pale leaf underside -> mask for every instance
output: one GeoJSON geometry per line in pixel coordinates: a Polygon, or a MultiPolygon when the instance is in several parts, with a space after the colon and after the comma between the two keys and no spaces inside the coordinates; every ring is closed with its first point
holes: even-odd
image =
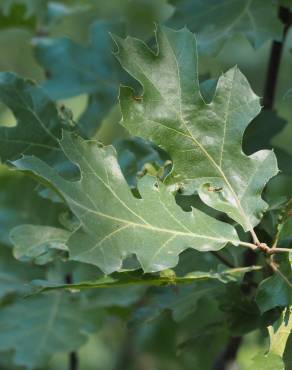
{"type": "Polygon", "coordinates": [[[68,245],[71,259],[94,264],[101,268],[104,272],[108,273],[121,269],[122,259],[135,253],[145,272],[151,272],[161,270],[176,265],[178,260],[178,255],[187,248],[192,248],[202,251],[219,250],[228,242],[238,245],[239,241],[235,229],[230,225],[219,221],[195,209],[190,213],[182,211],[176,204],[173,196],[164,185],[156,186],[155,179],[147,176],[140,181],[138,186],[142,199],[138,199],[133,196],[122,174],[117,162],[115,152],[112,147],[99,148],[95,141],[85,141],[71,134],[64,132],[61,148],[69,159],[80,167],[81,180],[75,182],[67,181],[48,165],[35,157],[25,157],[13,163],[19,168],[32,171],[52,184],[64,198],[73,212],[80,219],[81,227],[69,237],[68,245]]]}

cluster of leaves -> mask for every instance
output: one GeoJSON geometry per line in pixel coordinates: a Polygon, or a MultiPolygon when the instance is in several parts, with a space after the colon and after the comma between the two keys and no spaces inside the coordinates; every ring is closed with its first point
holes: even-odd
{"type": "MultiPolygon", "coordinates": [[[[291,263],[288,252],[292,244],[291,201],[287,192],[273,192],[265,187],[278,173],[277,155],[282,178],[291,174],[291,155],[281,147],[272,145],[272,138],[287,124],[275,111],[261,111],[260,98],[255,94],[246,78],[237,67],[231,68],[218,79],[199,82],[198,53],[204,58],[217,55],[227,40],[243,34],[255,49],[272,40],[281,41],[283,28],[273,1],[253,0],[239,1],[143,0],[97,2],[93,1],[4,0],[0,2],[2,31],[15,27],[28,31],[35,60],[44,72],[38,83],[11,72],[0,72],[1,127],[0,210],[0,350],[3,355],[0,364],[4,368],[48,369],[51,358],[58,353],[67,354],[80,348],[98,332],[102,332],[108,319],[113,326],[116,320],[126,322],[129,329],[123,328],[121,343],[126,339],[133,352],[142,350],[160,356],[152,364],[162,369],[211,369],[234,337],[240,337],[257,330],[269,337],[268,353],[254,353],[249,365],[255,370],[270,366],[275,370],[290,370],[292,282],[291,263]],[[76,118],[62,100],[86,94],[86,106],[76,118]],[[157,26],[153,37],[153,20],[168,26],[157,26]],[[11,112],[16,123],[9,122],[11,112]]],[[[129,363],[120,367],[138,369],[141,359],[134,353],[129,363]]],[[[122,355],[111,358],[118,366],[127,348],[117,345],[122,355]]],[[[288,1],[277,5],[290,7],[288,1]]]]}

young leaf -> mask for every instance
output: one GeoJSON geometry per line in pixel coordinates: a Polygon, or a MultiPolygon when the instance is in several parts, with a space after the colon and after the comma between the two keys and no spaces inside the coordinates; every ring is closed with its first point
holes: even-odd
{"type": "Polygon", "coordinates": [[[229,242],[237,245],[239,241],[235,229],[230,225],[219,221],[195,209],[190,213],[184,212],[176,205],[174,197],[163,185],[156,187],[155,179],[147,176],[140,181],[138,187],[143,199],[138,199],[133,196],[124,178],[118,165],[115,152],[113,147],[100,148],[95,141],[85,141],[73,134],[64,131],[64,136],[60,144],[62,149],[68,158],[80,168],[80,180],[75,182],[67,181],[52,168],[37,158],[33,157],[25,157],[13,163],[20,169],[31,171],[45,179],[54,186],[64,198],[74,214],[78,217],[82,226],[69,238],[68,245],[71,259],[93,264],[101,268],[104,272],[109,273],[120,269],[124,258],[131,254],[136,254],[145,272],[150,272],[162,270],[177,264],[179,253],[188,248],[192,248],[202,251],[217,250],[223,248],[225,244],[229,242]]]}
{"type": "Polygon", "coordinates": [[[218,1],[214,0],[195,1],[189,0],[180,0],[177,5],[177,10],[173,17],[171,24],[182,27],[186,24],[194,32],[198,35],[198,45],[201,52],[216,55],[226,40],[239,33],[243,33],[254,48],[259,48],[267,41],[274,39],[280,40],[281,36],[282,26],[280,21],[277,16],[277,7],[272,0],[237,0],[233,1],[223,0],[218,1]]]}
{"type": "Polygon", "coordinates": [[[269,334],[270,338],[270,344],[269,353],[283,357],[283,356],[288,339],[291,333],[292,325],[290,308],[288,307],[281,315],[279,319],[272,325],[268,327],[269,334]]]}
{"type": "Polygon", "coordinates": [[[260,353],[255,356],[252,360],[251,367],[254,370],[284,370],[284,364],[280,356],[272,354],[267,355],[260,353]]]}
{"type": "Polygon", "coordinates": [[[116,55],[125,70],[129,72],[143,87],[143,95],[137,98],[130,87],[121,87],[120,100],[123,118],[122,124],[134,135],[141,136],[152,141],[166,150],[173,160],[173,175],[167,179],[168,184],[183,183],[185,188],[190,192],[196,189],[204,202],[215,209],[225,212],[246,230],[252,230],[260,221],[267,205],[260,197],[263,188],[269,179],[278,173],[278,169],[274,152],[267,150],[261,150],[248,157],[243,153],[241,145],[243,133],[248,124],[260,111],[259,99],[252,91],[246,79],[237,68],[233,68],[219,78],[213,102],[206,104],[200,94],[198,78],[196,44],[193,34],[186,29],[175,31],[161,26],[157,32],[158,53],[156,54],[141,41],[128,37],[124,40],[118,37],[114,37],[118,47],[116,55]]]}

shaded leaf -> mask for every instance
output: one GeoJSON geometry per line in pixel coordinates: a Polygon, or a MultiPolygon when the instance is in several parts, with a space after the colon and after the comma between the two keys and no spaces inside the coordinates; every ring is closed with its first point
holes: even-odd
{"type": "Polygon", "coordinates": [[[280,215],[278,220],[277,231],[276,239],[279,246],[288,247],[292,247],[292,200],[289,200],[286,204],[280,215]]]}
{"type": "Polygon", "coordinates": [[[35,40],[35,55],[38,61],[44,68],[48,79],[43,83],[43,87],[53,100],[62,99],[86,93],[90,95],[87,108],[80,119],[80,129],[86,136],[91,137],[97,130],[104,116],[116,102],[117,91],[120,79],[120,75],[118,71],[117,64],[111,53],[110,44],[109,30],[116,30],[121,28],[119,26],[101,21],[97,21],[91,26],[90,35],[90,45],[84,46],[76,43],[70,39],[65,37],[59,38],[40,38],[35,40]]]}
{"type": "Polygon", "coordinates": [[[272,276],[265,279],[259,284],[257,292],[256,301],[259,308],[262,313],[276,307],[286,307],[292,303],[292,273],[291,264],[288,253],[287,253],[274,257],[274,263],[277,267],[277,269],[272,276]]]}
{"type": "Polygon", "coordinates": [[[35,267],[30,264],[21,263],[13,258],[10,248],[5,247],[1,246],[0,249],[0,298],[2,298],[9,294],[22,294],[26,293],[29,289],[28,283],[33,279],[39,279],[44,277],[44,273],[40,269],[35,267]]]}
{"type": "Polygon", "coordinates": [[[283,149],[272,144],[272,140],[276,135],[280,133],[287,124],[287,121],[279,116],[274,110],[270,110],[264,109],[260,113],[252,122],[247,128],[244,134],[243,143],[243,149],[245,153],[249,155],[258,150],[265,149],[273,149],[277,157],[279,168],[285,174],[292,174],[291,165],[291,156],[288,152],[283,149]]]}
{"type": "Polygon", "coordinates": [[[24,366],[30,369],[46,365],[48,361],[55,353],[62,352],[68,352],[77,349],[84,344],[87,338],[86,331],[95,330],[98,316],[90,314],[83,309],[78,298],[70,296],[66,294],[57,293],[53,295],[43,295],[29,298],[19,301],[7,306],[0,311],[0,351],[6,351],[12,349],[15,351],[14,360],[15,364],[24,366]]]}
{"type": "Polygon", "coordinates": [[[162,166],[168,158],[164,153],[152,144],[140,138],[127,138],[115,141],[113,145],[117,151],[118,161],[122,171],[129,185],[134,188],[137,186],[137,174],[144,169],[144,167],[147,163],[156,165],[158,167],[162,166]]]}
{"type": "Polygon", "coordinates": [[[36,224],[41,223],[44,225],[49,225],[58,226],[58,215],[64,208],[65,206],[53,204],[50,201],[40,198],[35,191],[36,184],[33,180],[18,173],[4,170],[4,168],[1,168],[0,179],[0,242],[6,245],[11,245],[11,242],[9,238],[9,233],[12,228],[21,224],[27,223],[36,224]]]}
{"type": "Polygon", "coordinates": [[[13,7],[11,3],[10,10],[6,7],[5,9],[5,4],[0,4],[0,28],[3,29],[11,27],[22,27],[30,29],[34,29],[36,25],[36,21],[35,17],[31,16],[27,16],[27,14],[26,10],[24,6],[20,4],[15,4],[13,7]]]}
{"type": "Polygon", "coordinates": [[[232,1],[224,0],[219,1],[213,0],[177,0],[172,2],[177,6],[176,12],[171,20],[171,24],[181,27],[187,25],[191,30],[197,34],[198,40],[198,46],[200,51],[208,54],[216,54],[227,40],[231,38],[235,35],[241,33],[245,36],[254,48],[259,48],[266,42],[274,39],[281,40],[282,25],[277,16],[277,7],[272,0],[236,0],[232,1]]]}
{"type": "Polygon", "coordinates": [[[15,247],[13,251],[15,258],[20,260],[33,259],[41,260],[42,263],[46,263],[52,260],[54,253],[51,256],[52,250],[64,251],[68,251],[66,244],[71,233],[69,231],[48,226],[36,225],[21,225],[12,229],[10,233],[10,238],[15,247]]]}
{"type": "Polygon", "coordinates": [[[206,281],[206,282],[197,283],[178,287],[178,289],[172,287],[162,288],[151,292],[146,305],[138,309],[133,319],[133,324],[144,322],[148,322],[154,320],[167,310],[170,310],[175,321],[180,321],[197,310],[199,301],[204,297],[211,296],[215,296],[216,294],[220,294],[220,282],[210,282],[206,281]]]}
{"type": "Polygon", "coordinates": [[[2,72],[0,75],[0,101],[6,105],[13,112],[18,124],[14,127],[0,127],[0,157],[3,162],[17,158],[24,153],[46,158],[50,163],[58,163],[60,170],[65,166],[63,157],[58,145],[58,137],[60,136],[62,127],[62,121],[55,105],[46,95],[40,87],[36,85],[33,81],[19,77],[12,73],[6,73],[2,72]]]}
{"type": "Polygon", "coordinates": [[[199,271],[191,272],[183,276],[174,276],[143,274],[142,276],[140,272],[124,272],[116,273],[112,276],[108,276],[90,281],[84,281],[72,284],[62,284],[43,281],[33,281],[32,285],[37,288],[35,292],[39,293],[45,291],[64,289],[74,290],[111,288],[134,286],[153,286],[176,285],[190,284],[196,281],[215,280],[225,283],[239,279],[247,272],[258,270],[262,268],[258,266],[250,266],[241,268],[227,269],[216,272],[211,271],[209,272],[205,272],[199,271]]]}

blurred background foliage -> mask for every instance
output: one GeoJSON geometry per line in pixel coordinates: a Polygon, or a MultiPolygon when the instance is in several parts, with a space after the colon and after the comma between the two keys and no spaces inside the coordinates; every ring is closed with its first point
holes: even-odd
{"type": "MultiPolygon", "coordinates": [[[[154,46],[154,23],[161,23],[177,27],[186,25],[199,36],[199,76],[206,99],[210,99],[216,80],[220,74],[236,64],[248,78],[252,87],[259,96],[263,96],[272,40],[281,40],[283,27],[277,16],[277,1],[255,1],[252,10],[262,34],[252,31],[252,26],[246,19],[236,20],[241,16],[246,1],[235,1],[219,11],[210,11],[216,1],[176,0],[75,0],[59,1],[37,0],[0,0],[0,70],[14,72],[23,77],[30,78],[41,84],[51,99],[56,100],[61,111],[72,118],[72,122],[84,137],[96,138],[105,144],[113,143],[116,147],[120,164],[131,187],[135,189],[137,172],[140,176],[145,169],[154,173],[168,161],[167,155],[151,144],[130,137],[119,124],[118,89],[120,84],[129,82],[129,77],[121,69],[113,55],[115,46],[108,32],[142,38],[154,46]],[[201,13],[203,9],[210,13],[206,16],[201,13]]],[[[41,358],[25,359],[25,351],[33,351],[20,340],[10,339],[13,343],[9,346],[7,337],[0,333],[0,369],[24,369],[19,364],[25,363],[32,368],[62,370],[68,367],[68,352],[78,348],[79,366],[80,370],[179,370],[210,369],[218,355],[224,348],[231,333],[246,334],[234,369],[252,369],[253,358],[257,353],[265,351],[267,342],[252,323],[256,316],[246,301],[248,327],[240,327],[235,315],[242,319],[243,312],[236,312],[230,305],[222,311],[217,306],[224,304],[210,297],[206,298],[199,294],[201,288],[194,286],[190,294],[194,294],[190,307],[184,307],[181,301],[170,301],[177,295],[176,288],[157,290],[150,303],[144,288],[106,291],[102,290],[62,296],[64,315],[70,315],[73,305],[77,320],[76,329],[61,328],[65,333],[62,341],[76,341],[73,345],[60,344],[62,352],[58,354],[55,348],[41,358]],[[161,307],[160,294],[168,295],[167,304],[161,307]],[[149,313],[143,307],[146,300],[149,313]],[[184,314],[173,314],[182,310],[184,314]],[[233,323],[229,321],[232,312],[233,323]]],[[[7,169],[3,164],[0,170],[0,233],[1,252],[0,292],[2,299],[0,314],[1,332],[9,331],[10,321],[16,337],[21,334],[21,326],[16,323],[28,314],[29,310],[38,308],[40,298],[33,298],[22,303],[19,298],[23,292],[23,284],[35,278],[50,277],[61,280],[66,270],[77,282],[101,274],[96,269],[63,262],[48,263],[49,257],[45,261],[28,261],[23,264],[12,257],[8,231],[12,227],[22,223],[51,224],[60,225],[68,217],[65,205],[52,203],[50,195],[42,191],[34,181],[7,169]],[[64,216],[60,222],[60,213],[64,216]]],[[[292,192],[291,146],[292,130],[292,103],[291,96],[292,78],[292,32],[287,35],[282,57],[273,109],[264,109],[246,133],[245,150],[250,153],[262,147],[273,147],[279,156],[282,173],[268,185],[266,195],[275,207],[283,199],[290,197],[292,192]]],[[[206,269],[219,267],[212,256],[202,257],[192,252],[182,255],[177,271],[185,265],[181,259],[186,258],[195,270],[195,264],[206,269]]],[[[7,106],[0,104],[0,125],[11,126],[16,124],[15,118],[7,106]]],[[[187,210],[198,199],[177,196],[178,203],[187,210]]],[[[243,257],[238,253],[230,252],[227,247],[226,256],[234,261],[243,257]]],[[[261,229],[267,234],[271,226],[271,220],[266,220],[261,229]]],[[[219,284],[227,300],[230,290],[219,284]]],[[[281,4],[290,7],[291,3],[287,0],[281,4]]]]}

